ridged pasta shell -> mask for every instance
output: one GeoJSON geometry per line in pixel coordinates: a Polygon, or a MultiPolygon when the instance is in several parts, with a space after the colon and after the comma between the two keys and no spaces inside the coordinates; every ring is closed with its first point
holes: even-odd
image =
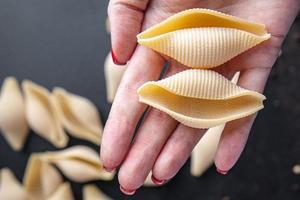
{"type": "Polygon", "coordinates": [[[83,187],[83,200],[112,200],[112,198],[111,198],[102,192],[96,185],[92,184],[88,184],[83,187]]]}
{"type": "Polygon", "coordinates": [[[139,44],[149,47],[161,53],[170,57],[187,66],[194,68],[210,68],[218,66],[226,62],[239,54],[260,43],[270,38],[270,34],[266,33],[265,26],[262,24],[250,22],[239,18],[215,11],[206,9],[192,9],[181,12],[170,17],[164,21],[148,29],[137,36],[139,44]]]}
{"type": "Polygon", "coordinates": [[[160,110],[168,114],[184,125],[196,128],[209,128],[220,125],[229,121],[244,117],[252,114],[263,108],[263,102],[265,96],[256,92],[244,89],[231,82],[221,75],[213,71],[196,69],[191,69],[176,74],[160,81],[151,81],[144,84],[138,89],[139,99],[140,101],[160,110]]]}
{"type": "Polygon", "coordinates": [[[99,156],[97,152],[90,148],[85,146],[75,146],[64,150],[55,152],[47,152],[44,157],[47,161],[55,165],[61,170],[63,174],[71,180],[77,182],[83,182],[95,180],[112,180],[114,176],[114,173],[109,173],[104,170],[99,156]]]}
{"type": "Polygon", "coordinates": [[[7,77],[4,81],[1,91],[0,100],[0,127],[3,135],[12,148],[12,149],[16,151],[20,151],[23,147],[27,138],[29,130],[25,115],[25,106],[24,99],[21,92],[18,82],[14,77],[7,77]]]}
{"type": "Polygon", "coordinates": [[[57,190],[58,186],[62,184],[63,180],[57,169],[56,169],[42,158],[43,154],[32,154],[28,162],[25,172],[23,183],[26,190],[32,199],[37,200],[45,199],[51,195],[57,190]]]}
{"type": "MultiPolygon", "coordinates": [[[[198,143],[194,148],[191,155],[191,168],[190,168],[192,176],[198,177],[200,176],[213,164],[215,156],[218,146],[220,138],[225,126],[225,124],[224,124],[208,129],[198,143]]],[[[239,78],[239,72],[237,72],[234,76],[231,81],[232,83],[236,84],[239,78]]]]}
{"type": "Polygon", "coordinates": [[[96,106],[89,100],[85,98],[71,93],[61,88],[55,88],[53,91],[53,97],[54,103],[59,119],[62,124],[71,135],[77,138],[89,141],[97,145],[101,145],[100,144],[102,133],[102,129],[103,129],[98,111],[96,106]]]}
{"type": "Polygon", "coordinates": [[[48,90],[45,88],[34,83],[30,81],[26,80],[27,81],[23,81],[22,85],[25,96],[26,114],[28,122],[31,128],[37,134],[51,142],[54,146],[62,148],[66,146],[68,142],[69,138],[64,131],[62,126],[58,119],[58,115],[54,108],[54,103],[48,90]]]}
{"type": "Polygon", "coordinates": [[[127,66],[121,66],[114,64],[112,59],[111,54],[108,54],[105,60],[104,67],[104,71],[106,83],[107,101],[110,103],[114,102],[113,101],[123,75],[126,70],[127,66]]]}
{"type": "Polygon", "coordinates": [[[29,196],[28,195],[21,184],[16,178],[10,169],[6,168],[4,168],[0,170],[0,199],[3,200],[29,200],[29,196]]]}
{"type": "Polygon", "coordinates": [[[66,182],[62,184],[61,184],[53,194],[48,198],[46,199],[49,200],[74,200],[74,198],[71,186],[70,187],[70,183],[66,182]]]}

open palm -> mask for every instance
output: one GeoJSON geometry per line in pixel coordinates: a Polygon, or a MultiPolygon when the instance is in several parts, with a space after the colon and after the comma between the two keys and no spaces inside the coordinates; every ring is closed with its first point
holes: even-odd
{"type": "MultiPolygon", "coordinates": [[[[205,130],[191,128],[180,124],[168,115],[152,108],[149,109],[139,129],[134,134],[138,121],[147,108],[146,105],[138,102],[137,88],[147,81],[157,80],[165,63],[170,61],[170,66],[165,77],[187,68],[175,62],[167,60],[156,52],[141,46],[136,46],[136,35],[141,31],[155,24],[180,11],[192,8],[207,8],[216,10],[252,21],[265,24],[268,32],[272,35],[270,40],[244,53],[225,64],[214,69],[229,78],[237,71],[241,71],[238,85],[248,89],[263,92],[264,87],[270,71],[280,51],[280,47],[299,8],[299,0],[213,0],[191,0],[187,1],[175,0],[111,0],[108,11],[111,23],[112,53],[116,63],[125,63],[130,59],[128,67],[121,82],[105,127],[101,147],[101,158],[106,169],[110,171],[120,167],[119,174],[119,180],[123,193],[132,194],[140,187],[151,170],[153,174],[152,180],[157,184],[163,184],[174,176],[187,160],[194,147],[204,134],[205,130]]],[[[236,163],[246,143],[255,115],[227,123],[221,137],[215,161],[218,171],[224,174],[236,163]]]]}

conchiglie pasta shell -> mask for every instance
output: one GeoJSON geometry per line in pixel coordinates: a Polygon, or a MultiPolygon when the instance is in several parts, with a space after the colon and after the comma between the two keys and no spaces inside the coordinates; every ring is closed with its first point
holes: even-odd
{"type": "Polygon", "coordinates": [[[9,168],[4,168],[0,170],[0,199],[3,200],[29,200],[29,197],[27,193],[21,184],[16,178],[9,168]]]}
{"type": "Polygon", "coordinates": [[[102,133],[102,129],[103,129],[98,111],[96,106],[89,100],[80,96],[71,93],[61,88],[55,88],[53,92],[53,98],[55,107],[60,121],[69,133],[73,136],[77,138],[89,141],[97,145],[101,145],[100,144],[102,133]]]}
{"type": "Polygon", "coordinates": [[[45,158],[48,162],[52,163],[58,167],[66,177],[73,181],[78,182],[84,182],[94,180],[112,180],[115,174],[106,172],[103,168],[100,158],[97,152],[90,148],[85,146],[75,146],[62,151],[54,152],[48,152],[45,154],[45,158]]]}
{"type": "Polygon", "coordinates": [[[23,147],[25,142],[28,135],[28,126],[25,115],[25,106],[24,99],[21,92],[18,82],[14,77],[7,77],[4,81],[1,91],[0,100],[0,128],[4,136],[12,148],[16,151],[20,151],[23,147]]]}
{"type": "Polygon", "coordinates": [[[112,198],[111,198],[102,192],[96,185],[92,184],[88,184],[83,187],[83,200],[112,200],[112,198]]]}
{"type": "Polygon", "coordinates": [[[23,81],[22,85],[25,96],[26,114],[28,122],[33,131],[42,137],[46,139],[51,142],[54,146],[59,147],[65,147],[67,144],[69,139],[63,129],[61,124],[58,119],[58,115],[54,108],[54,103],[52,99],[48,90],[30,81],[23,81]]]}
{"type": "Polygon", "coordinates": [[[213,71],[207,70],[195,70],[191,69],[178,73],[168,78],[155,82],[154,81],[148,82],[143,85],[138,89],[139,99],[140,101],[160,110],[167,113],[175,119],[185,125],[196,128],[210,128],[227,122],[233,120],[247,116],[252,114],[263,108],[263,101],[265,98],[262,94],[244,89],[231,82],[221,75],[213,71]]]}
{"type": "Polygon", "coordinates": [[[71,184],[67,182],[62,184],[61,184],[52,195],[48,198],[46,199],[49,200],[74,200],[74,195],[73,197],[72,189],[70,185],[71,184]]]}

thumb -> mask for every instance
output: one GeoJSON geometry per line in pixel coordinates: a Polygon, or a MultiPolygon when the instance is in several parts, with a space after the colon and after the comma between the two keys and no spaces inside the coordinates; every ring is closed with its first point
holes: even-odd
{"type": "Polygon", "coordinates": [[[136,40],[136,36],[140,31],[144,15],[144,12],[147,6],[149,0],[110,0],[108,8],[108,15],[110,20],[111,26],[111,42],[112,48],[111,52],[115,64],[122,65],[126,64],[126,63],[130,58],[133,53],[136,46],[137,41],[136,40]]]}

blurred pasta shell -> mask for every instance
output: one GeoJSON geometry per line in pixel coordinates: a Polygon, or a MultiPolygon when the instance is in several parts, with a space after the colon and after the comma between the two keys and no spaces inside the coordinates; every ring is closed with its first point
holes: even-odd
{"type": "Polygon", "coordinates": [[[152,175],[152,170],[148,175],[143,185],[145,187],[155,187],[159,186],[157,185],[152,182],[152,177],[151,179],[152,175]]]}
{"type": "Polygon", "coordinates": [[[106,85],[107,101],[110,103],[114,102],[113,101],[123,75],[126,70],[127,66],[122,66],[114,64],[112,59],[111,54],[108,54],[105,60],[104,67],[104,71],[105,75],[106,85]]]}
{"type": "Polygon", "coordinates": [[[89,100],[85,98],[71,93],[61,88],[55,88],[53,91],[53,96],[54,104],[58,114],[59,119],[62,124],[71,135],[77,138],[89,141],[97,145],[101,145],[100,144],[102,133],[102,129],[103,129],[98,111],[96,106],[89,100]]]}
{"type": "MultiPolygon", "coordinates": [[[[218,146],[220,138],[225,126],[225,124],[223,124],[216,127],[213,127],[207,130],[206,132],[194,148],[191,155],[191,168],[190,168],[192,176],[198,177],[200,176],[213,164],[215,156],[218,146]]],[[[239,72],[237,72],[234,76],[231,81],[232,83],[236,84],[239,78],[239,72]]]]}
{"type": "Polygon", "coordinates": [[[42,154],[32,154],[29,160],[26,168],[23,182],[26,190],[30,195],[31,199],[38,200],[45,199],[54,193],[57,189],[62,183],[63,182],[62,178],[57,169],[56,170],[53,166],[48,163],[43,159],[42,154]]]}
{"type": "Polygon", "coordinates": [[[163,80],[147,82],[138,89],[139,98],[140,102],[143,102],[168,114],[178,121],[187,126],[197,128],[209,128],[220,125],[229,121],[248,116],[263,108],[263,102],[265,96],[257,92],[244,89],[231,82],[221,75],[213,71],[197,69],[191,69],[176,74],[163,80]]]}
{"type": "Polygon", "coordinates": [[[62,148],[66,146],[68,142],[69,138],[64,131],[62,126],[58,119],[58,114],[54,108],[54,104],[53,100],[50,95],[49,91],[45,88],[25,79],[22,84],[23,89],[25,96],[26,114],[28,122],[33,131],[42,137],[46,139],[52,143],[56,147],[62,148]]]}
{"type": "Polygon", "coordinates": [[[66,177],[73,181],[78,182],[83,182],[95,180],[112,180],[114,176],[114,173],[109,173],[104,170],[99,156],[97,152],[90,148],[86,146],[82,146],[78,145],[80,146],[75,146],[61,151],[53,152],[49,152],[45,153],[45,158],[48,162],[52,163],[58,167],[66,177]]]}
{"type": "Polygon", "coordinates": [[[12,148],[12,149],[16,151],[20,151],[23,147],[27,138],[29,130],[25,115],[25,106],[24,99],[21,92],[18,82],[14,77],[7,77],[4,81],[1,91],[0,98],[0,127],[4,136],[12,148]]]}
{"type": "Polygon", "coordinates": [[[194,68],[210,68],[218,66],[224,63],[243,52],[270,38],[270,34],[267,33],[265,29],[265,25],[251,22],[216,11],[205,9],[191,9],[175,14],[162,22],[148,29],[137,36],[139,44],[146,46],[172,58],[187,66],[194,68]]]}
{"type": "Polygon", "coordinates": [[[92,184],[88,184],[83,187],[83,200],[112,200],[112,198],[111,198],[102,192],[96,185],[92,184]]]}
{"type": "Polygon", "coordinates": [[[28,195],[21,184],[16,178],[10,169],[6,168],[4,168],[0,170],[0,199],[3,200],[29,200],[29,196],[28,195]]]}
{"type": "Polygon", "coordinates": [[[61,184],[52,195],[48,198],[46,199],[49,200],[74,200],[74,198],[71,186],[70,187],[70,183],[66,182],[62,184],[61,184]]]}

